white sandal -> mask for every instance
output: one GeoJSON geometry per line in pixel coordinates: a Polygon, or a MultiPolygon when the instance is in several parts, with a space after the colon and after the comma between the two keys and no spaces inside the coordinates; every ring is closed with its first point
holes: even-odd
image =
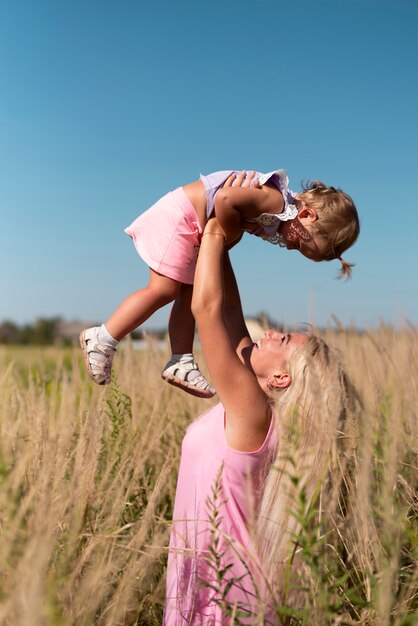
{"type": "Polygon", "coordinates": [[[99,342],[98,335],[100,327],[92,327],[81,332],[79,338],[88,374],[93,381],[100,385],[110,384],[111,380],[111,372],[112,362],[116,349],[104,345],[99,342]]]}
{"type": "Polygon", "coordinates": [[[160,376],[170,384],[181,388],[192,395],[202,398],[210,398],[214,396],[216,391],[207,381],[200,371],[197,363],[192,361],[185,363],[171,359],[166,365],[160,376]],[[197,374],[190,376],[192,372],[197,374]]]}

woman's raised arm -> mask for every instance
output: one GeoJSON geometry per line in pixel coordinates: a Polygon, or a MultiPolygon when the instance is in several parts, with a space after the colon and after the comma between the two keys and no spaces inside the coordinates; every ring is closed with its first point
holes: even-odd
{"type": "MultiPolygon", "coordinates": [[[[226,412],[226,438],[229,446],[242,451],[252,451],[258,449],[264,440],[271,420],[271,413],[267,395],[262,390],[253,372],[241,361],[235,350],[242,349],[244,345],[251,351],[252,343],[243,329],[244,324],[242,316],[235,316],[237,326],[233,327],[234,314],[231,313],[233,306],[224,310],[225,297],[224,268],[229,272],[228,260],[224,265],[225,243],[224,233],[218,222],[213,219],[208,222],[203,236],[196,270],[192,303],[192,310],[196,320],[201,344],[212,381],[217,390],[226,412]]],[[[227,281],[232,280],[230,275],[227,281]]]]}

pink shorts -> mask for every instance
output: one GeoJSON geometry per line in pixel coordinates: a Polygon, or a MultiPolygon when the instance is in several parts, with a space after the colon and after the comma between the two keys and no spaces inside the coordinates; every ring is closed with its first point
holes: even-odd
{"type": "Polygon", "coordinates": [[[164,196],[136,219],[125,231],[132,238],[137,251],[150,268],[165,276],[185,284],[193,284],[197,258],[200,246],[202,231],[195,209],[181,187],[164,196]]]}

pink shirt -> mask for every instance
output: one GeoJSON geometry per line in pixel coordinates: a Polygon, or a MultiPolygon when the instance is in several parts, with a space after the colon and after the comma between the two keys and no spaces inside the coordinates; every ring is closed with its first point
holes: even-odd
{"type": "Polygon", "coordinates": [[[192,423],[187,430],[183,442],[174,509],[168,562],[164,626],[217,626],[229,623],[227,612],[216,601],[221,599],[222,593],[229,604],[248,613],[249,618],[256,605],[254,586],[248,571],[257,579],[259,569],[250,537],[248,526],[256,509],[263,482],[274,456],[277,442],[273,419],[263,445],[255,452],[241,452],[228,447],[225,437],[223,405],[217,404],[192,423]],[[228,567],[221,583],[216,580],[216,572],[228,567]],[[208,548],[215,549],[216,556],[208,548]],[[228,585],[233,577],[234,584],[228,585]]]}

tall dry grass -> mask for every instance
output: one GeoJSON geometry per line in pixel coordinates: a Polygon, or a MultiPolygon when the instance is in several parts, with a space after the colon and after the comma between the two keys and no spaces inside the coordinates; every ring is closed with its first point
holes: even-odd
{"type": "MultiPolygon", "coordinates": [[[[88,381],[79,352],[71,349],[0,348],[0,513],[1,517],[0,560],[0,623],[15,626],[73,626],[156,625],[161,623],[164,592],[164,579],[170,521],[181,442],[186,425],[209,405],[161,382],[159,373],[167,355],[150,344],[147,351],[133,351],[129,346],[119,352],[115,366],[116,380],[105,390],[88,381]]],[[[308,556],[312,550],[312,587],[307,592],[309,613],[294,619],[294,624],[359,624],[408,626],[417,623],[417,485],[418,333],[413,327],[397,332],[383,326],[377,330],[362,334],[340,328],[325,331],[326,339],[343,351],[348,371],[363,401],[362,427],[356,462],[356,479],[358,483],[358,511],[373,516],[377,531],[361,565],[352,566],[346,554],[337,554],[332,540],[318,544],[308,524],[304,530],[308,556]],[[320,578],[321,562],[332,571],[333,578],[320,578]],[[341,597],[341,603],[335,604],[335,589],[341,597]]]]}

